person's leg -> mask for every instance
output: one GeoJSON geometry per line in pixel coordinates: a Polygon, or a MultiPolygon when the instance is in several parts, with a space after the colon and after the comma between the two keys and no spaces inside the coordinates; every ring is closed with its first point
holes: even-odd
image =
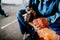
{"type": "Polygon", "coordinates": [[[0,14],[3,16],[8,17],[8,14],[4,14],[6,13],[4,11],[1,7],[0,5],[0,14]]]}
{"type": "Polygon", "coordinates": [[[25,32],[31,34],[31,36],[34,32],[34,29],[33,31],[31,26],[30,28],[29,25],[25,22],[23,16],[22,18],[22,14],[26,13],[26,11],[24,10],[20,10],[18,14],[18,18],[17,16],[19,24],[21,32],[22,32],[23,35],[25,32]]]}

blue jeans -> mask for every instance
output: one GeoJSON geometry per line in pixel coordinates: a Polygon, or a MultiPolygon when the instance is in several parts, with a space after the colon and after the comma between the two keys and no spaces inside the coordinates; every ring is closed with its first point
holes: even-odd
{"type": "Polygon", "coordinates": [[[33,31],[32,28],[32,27],[28,25],[29,24],[25,22],[23,16],[22,18],[22,14],[26,13],[26,11],[24,10],[20,10],[18,14],[18,18],[17,16],[18,20],[18,21],[20,28],[21,32],[23,35],[26,31],[27,35],[28,33],[31,34],[35,33],[34,29],[33,31]]]}

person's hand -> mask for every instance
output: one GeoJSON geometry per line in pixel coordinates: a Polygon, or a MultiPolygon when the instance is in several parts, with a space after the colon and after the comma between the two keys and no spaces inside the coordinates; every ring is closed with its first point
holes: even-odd
{"type": "Polygon", "coordinates": [[[29,7],[27,7],[27,10],[30,11],[32,9],[29,7]]]}
{"type": "Polygon", "coordinates": [[[47,27],[48,27],[49,23],[47,19],[45,18],[36,18],[38,19],[34,19],[33,22],[33,24],[37,27],[35,28],[41,29],[47,27]]]}

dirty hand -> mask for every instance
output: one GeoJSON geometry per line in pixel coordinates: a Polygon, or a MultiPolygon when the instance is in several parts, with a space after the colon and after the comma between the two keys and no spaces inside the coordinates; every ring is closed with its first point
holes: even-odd
{"type": "Polygon", "coordinates": [[[47,19],[45,18],[36,18],[38,19],[34,19],[33,22],[33,24],[37,27],[35,28],[41,29],[47,27],[48,27],[49,23],[47,19]]]}

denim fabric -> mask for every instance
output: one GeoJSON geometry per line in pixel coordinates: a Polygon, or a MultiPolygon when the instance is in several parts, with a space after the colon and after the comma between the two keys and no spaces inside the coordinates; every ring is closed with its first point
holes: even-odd
{"type": "Polygon", "coordinates": [[[32,27],[31,27],[25,22],[23,16],[22,18],[22,14],[26,13],[25,8],[24,10],[20,10],[18,14],[18,18],[17,16],[18,20],[18,21],[20,28],[21,32],[23,35],[26,31],[26,33],[30,33],[31,35],[36,31],[32,30],[32,27]]]}
{"type": "Polygon", "coordinates": [[[59,0],[43,0],[45,1],[41,0],[39,4],[38,9],[41,15],[42,13],[43,16],[47,16],[46,17],[50,23],[49,28],[50,28],[55,31],[59,34],[60,34],[60,4],[59,0]],[[54,13],[54,15],[50,16],[48,15],[52,14],[54,13]],[[54,9],[54,7],[55,7],[55,8],[54,9]],[[52,11],[53,11],[53,12],[52,13],[52,11]]]}
{"type": "Polygon", "coordinates": [[[42,14],[44,16],[49,16],[49,17],[46,18],[48,19],[50,23],[54,23],[55,22],[58,17],[60,17],[60,12],[59,14],[58,10],[59,12],[60,8],[59,6],[60,4],[58,5],[56,6],[56,0],[51,0],[53,1],[49,0],[45,0],[43,1],[41,0],[39,4],[38,9],[41,15],[42,14]],[[53,16],[50,16],[48,15],[53,14],[52,11],[55,12],[53,16]],[[57,9],[58,11],[55,11],[57,9]],[[53,7],[56,7],[56,9],[55,8],[53,7]],[[54,22],[52,22],[53,20],[54,22]],[[54,21],[54,20],[55,20],[55,21],[54,21]]]}

